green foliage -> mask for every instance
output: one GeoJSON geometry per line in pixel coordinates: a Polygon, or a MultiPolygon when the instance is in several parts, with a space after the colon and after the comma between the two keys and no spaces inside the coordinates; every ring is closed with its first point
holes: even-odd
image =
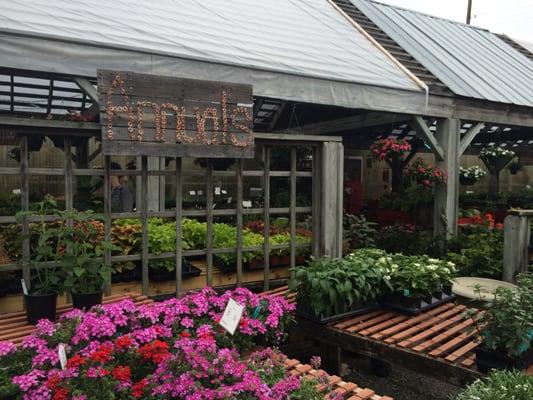
{"type": "Polygon", "coordinates": [[[519,371],[507,371],[493,370],[487,378],[478,379],[457,396],[454,400],[501,400],[506,399],[511,400],[531,400],[533,397],[533,377],[527,375],[519,371]]]}
{"type": "Polygon", "coordinates": [[[37,241],[35,245],[31,248],[32,254],[30,261],[34,268],[36,263],[40,263],[40,267],[32,269],[34,270],[30,293],[40,295],[50,294],[59,292],[63,289],[60,269],[56,263],[59,259],[59,242],[61,238],[61,232],[60,228],[51,226],[45,222],[44,216],[49,214],[49,209],[57,206],[57,204],[51,196],[47,196],[43,201],[39,203],[37,211],[23,212],[16,213],[16,218],[19,223],[26,217],[37,217],[38,221],[32,228],[29,234],[25,235],[20,235],[17,241],[20,243],[26,238],[31,240],[32,233],[36,234],[37,241]]]}
{"type": "Polygon", "coordinates": [[[182,221],[182,231],[183,239],[187,244],[189,248],[196,249],[205,249],[205,241],[207,234],[207,224],[193,219],[183,218],[182,221]]]}
{"type": "Polygon", "coordinates": [[[0,215],[5,216],[9,216],[14,215],[20,210],[21,206],[21,198],[20,194],[15,194],[11,191],[7,191],[0,192],[0,215]]]}
{"type": "Polygon", "coordinates": [[[376,299],[381,293],[381,287],[383,280],[383,272],[364,260],[356,258],[336,259],[321,258],[312,260],[307,267],[294,267],[294,278],[290,282],[290,290],[297,290],[300,301],[308,302],[312,311],[318,316],[323,313],[327,315],[342,313],[348,309],[355,303],[376,299]]]}
{"type": "Polygon", "coordinates": [[[503,287],[496,289],[494,299],[483,306],[484,313],[480,313],[476,310],[471,310],[467,313],[473,317],[476,323],[476,327],[481,334],[483,341],[483,347],[490,350],[502,350],[512,357],[519,356],[532,348],[533,338],[533,273],[519,275],[518,280],[518,291],[503,287]]]}
{"type": "MultiPolygon", "coordinates": [[[[175,252],[176,248],[176,226],[174,222],[165,223],[162,219],[156,218],[151,218],[148,222],[148,247],[150,254],[159,255],[164,253],[175,252]]],[[[165,259],[158,259],[150,260],[149,264],[151,268],[164,268],[172,272],[175,268],[175,260],[172,258],[167,258],[165,259]]],[[[188,242],[184,241],[182,246],[186,248],[188,242]]]]}
{"type": "Polygon", "coordinates": [[[432,189],[421,185],[416,184],[409,187],[401,194],[388,194],[381,197],[379,203],[379,208],[391,209],[406,212],[411,212],[421,207],[430,206],[433,204],[433,194],[432,189]]]}
{"type": "Polygon", "coordinates": [[[378,223],[369,222],[364,215],[359,215],[345,214],[343,221],[343,237],[346,250],[352,250],[360,248],[372,248],[376,246],[375,239],[377,235],[377,231],[375,228],[378,223]]]}
{"type": "MultiPolygon", "coordinates": [[[[290,243],[290,233],[285,232],[287,233],[281,233],[272,235],[269,237],[270,243],[271,246],[280,245],[289,245],[290,243]]],[[[283,256],[291,254],[290,253],[290,249],[291,248],[287,247],[283,249],[274,249],[270,251],[271,255],[283,256]]]]}
{"type": "Polygon", "coordinates": [[[396,253],[400,252],[409,255],[415,255],[430,254],[435,255],[439,243],[439,239],[434,238],[431,231],[420,229],[414,225],[408,224],[396,224],[394,225],[384,226],[377,235],[376,242],[377,247],[385,250],[390,253],[396,253]]]}
{"type": "Polygon", "coordinates": [[[447,259],[457,265],[460,275],[465,276],[471,276],[497,279],[501,279],[503,271],[503,230],[499,229],[489,229],[482,227],[478,227],[477,232],[467,233],[461,233],[447,243],[448,254],[447,259]]]}
{"type": "Polygon", "coordinates": [[[104,283],[110,279],[111,269],[109,265],[105,264],[102,260],[106,250],[114,250],[115,248],[110,241],[101,241],[96,246],[93,242],[99,231],[93,222],[105,220],[103,215],[95,214],[91,211],[81,212],[73,210],[59,212],[60,220],[60,234],[58,245],[60,252],[60,258],[64,279],[63,284],[66,290],[78,294],[94,293],[103,289],[104,283]]]}

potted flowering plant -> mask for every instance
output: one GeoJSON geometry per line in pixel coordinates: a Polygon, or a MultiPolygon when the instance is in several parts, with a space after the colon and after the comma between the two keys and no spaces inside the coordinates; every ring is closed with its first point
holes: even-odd
{"type": "Polygon", "coordinates": [[[426,187],[433,187],[435,183],[441,183],[443,184],[447,182],[446,175],[441,169],[437,167],[433,167],[424,162],[423,158],[417,158],[410,166],[408,170],[407,174],[414,179],[417,183],[421,184],[426,187]]]}
{"type": "MultiPolygon", "coordinates": [[[[533,363],[533,273],[520,274],[518,278],[518,289],[514,290],[506,287],[500,287],[496,289],[494,299],[483,306],[483,313],[476,309],[467,311],[467,316],[474,318],[475,326],[481,338],[481,346],[476,349],[476,361],[478,368],[481,372],[486,372],[493,368],[500,369],[524,369],[533,363]]],[[[478,293],[481,289],[477,288],[478,293]]]]}
{"type": "MultiPolygon", "coordinates": [[[[58,294],[63,291],[63,287],[62,282],[63,278],[61,269],[58,264],[59,257],[58,244],[61,236],[61,232],[57,224],[50,224],[45,221],[45,215],[49,214],[51,209],[55,209],[58,205],[51,196],[47,196],[43,201],[38,203],[36,211],[16,213],[17,223],[28,217],[38,217],[38,222],[29,231],[34,234],[37,233],[38,237],[36,244],[32,246],[31,250],[33,254],[30,260],[34,271],[31,282],[25,282],[29,287],[28,293],[24,293],[24,297],[26,308],[27,320],[29,324],[34,325],[41,319],[47,319],[55,322],[57,298],[58,294]]],[[[26,238],[30,239],[29,234],[26,238]]]]}
{"type": "Polygon", "coordinates": [[[467,168],[460,167],[459,177],[461,185],[470,186],[481,180],[487,173],[479,166],[476,165],[471,167],[467,168]]]}
{"type": "Polygon", "coordinates": [[[405,160],[412,148],[408,142],[402,139],[390,138],[376,140],[370,147],[370,151],[374,159],[380,161],[385,161],[391,169],[392,173],[392,192],[398,193],[402,190],[403,184],[403,174],[402,172],[405,166],[405,160]]]}
{"type": "Polygon", "coordinates": [[[516,155],[514,151],[497,146],[490,145],[482,149],[479,155],[480,159],[484,162],[491,175],[489,194],[493,199],[497,197],[499,192],[499,176],[501,171],[516,155]]]}

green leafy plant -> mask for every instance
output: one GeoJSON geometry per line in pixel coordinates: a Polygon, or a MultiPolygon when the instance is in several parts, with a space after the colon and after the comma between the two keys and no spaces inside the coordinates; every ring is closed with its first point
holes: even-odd
{"type": "Polygon", "coordinates": [[[81,212],[74,210],[60,212],[61,221],[60,228],[61,234],[58,242],[62,271],[64,275],[64,287],[72,293],[81,294],[93,293],[102,290],[105,282],[110,280],[111,267],[103,261],[104,251],[115,249],[111,241],[101,241],[95,245],[94,240],[98,235],[99,231],[95,222],[105,220],[103,215],[95,214],[91,211],[81,212]]]}
{"type": "MultiPolygon", "coordinates": [[[[286,246],[290,245],[291,237],[290,233],[280,233],[278,234],[274,234],[269,237],[269,242],[271,246],[282,245],[286,245],[286,246]]],[[[284,256],[290,254],[290,246],[282,249],[274,249],[270,251],[271,255],[284,256]]]]}
{"type": "Polygon", "coordinates": [[[204,222],[200,222],[194,219],[182,218],[182,228],[183,240],[187,243],[189,248],[194,249],[205,249],[205,241],[207,234],[207,224],[204,222]]]}
{"type": "Polygon", "coordinates": [[[361,248],[368,248],[375,247],[376,244],[375,239],[378,231],[374,228],[379,224],[368,221],[364,215],[359,215],[345,214],[343,221],[343,225],[344,247],[346,251],[361,248]]]}
{"type": "Polygon", "coordinates": [[[518,276],[518,287],[517,291],[504,287],[496,288],[494,299],[483,306],[483,313],[479,313],[479,310],[468,310],[467,315],[474,318],[476,328],[482,338],[482,346],[488,350],[502,351],[512,357],[517,357],[531,349],[533,340],[533,274],[528,273],[518,276]]]}
{"type": "Polygon", "coordinates": [[[503,230],[499,229],[490,229],[486,227],[480,226],[468,233],[460,233],[456,237],[449,240],[447,244],[448,253],[446,258],[457,265],[460,275],[490,278],[495,279],[501,279],[503,271],[503,230]]]}
{"type": "Polygon", "coordinates": [[[457,396],[454,400],[501,400],[505,399],[522,400],[529,400],[533,398],[533,377],[527,375],[519,371],[507,371],[493,370],[487,378],[478,379],[457,396]]]}
{"type": "Polygon", "coordinates": [[[19,223],[26,217],[38,217],[38,222],[33,225],[33,228],[28,235],[20,235],[17,242],[21,243],[26,238],[30,240],[33,232],[37,237],[35,245],[30,247],[33,255],[30,259],[32,266],[32,277],[30,293],[37,295],[45,295],[62,292],[63,288],[61,270],[58,265],[59,255],[59,242],[61,238],[61,231],[57,226],[53,226],[45,222],[45,215],[49,215],[49,209],[57,207],[57,204],[51,196],[47,196],[43,201],[39,203],[37,211],[21,212],[17,213],[16,218],[19,223]]]}
{"type": "Polygon", "coordinates": [[[290,290],[297,291],[299,300],[308,304],[315,315],[323,314],[328,315],[337,314],[347,311],[355,303],[363,302],[377,298],[381,293],[381,287],[383,279],[382,271],[374,268],[372,264],[363,259],[358,258],[334,259],[323,258],[312,260],[307,267],[294,267],[294,277],[290,282],[290,290]]]}

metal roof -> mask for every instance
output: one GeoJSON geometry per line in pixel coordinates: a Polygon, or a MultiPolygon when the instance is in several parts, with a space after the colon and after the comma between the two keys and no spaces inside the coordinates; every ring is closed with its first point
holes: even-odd
{"type": "MultiPolygon", "coordinates": [[[[34,37],[57,39],[177,57],[320,78],[408,90],[420,91],[420,87],[385,54],[378,49],[329,4],[324,0],[233,0],[229,2],[217,0],[161,0],[148,2],[139,0],[87,0],[82,2],[67,0],[14,0],[4,3],[0,15],[0,32],[20,33],[34,37]]],[[[29,59],[29,68],[34,60],[29,59]]]]}
{"type": "Polygon", "coordinates": [[[494,34],[486,30],[414,11],[366,0],[350,0],[354,5],[457,95],[468,97],[518,105],[533,106],[533,62],[494,34]]]}

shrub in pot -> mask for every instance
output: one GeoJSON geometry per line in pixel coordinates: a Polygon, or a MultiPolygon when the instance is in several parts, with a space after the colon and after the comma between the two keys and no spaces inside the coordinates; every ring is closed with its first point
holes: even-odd
{"type": "MultiPolygon", "coordinates": [[[[37,241],[31,249],[32,254],[30,259],[32,270],[31,282],[25,282],[31,284],[28,293],[24,293],[27,319],[28,323],[34,325],[41,319],[48,319],[55,322],[56,312],[57,297],[63,288],[61,284],[62,280],[61,271],[57,264],[58,256],[58,241],[60,237],[60,229],[56,227],[51,226],[45,222],[44,216],[48,214],[48,210],[56,206],[55,200],[48,196],[42,202],[38,203],[36,211],[26,212],[21,212],[16,215],[17,222],[21,222],[25,217],[34,216],[38,217],[38,222],[36,222],[34,227],[38,237],[37,241]]],[[[30,239],[29,234],[25,238],[30,239]]]]}
{"type": "Polygon", "coordinates": [[[275,234],[270,236],[269,239],[270,246],[276,246],[283,245],[288,247],[277,249],[271,249],[270,254],[270,265],[275,266],[286,266],[290,264],[290,247],[289,247],[291,240],[289,232],[275,234]]]}
{"type": "Polygon", "coordinates": [[[58,244],[60,249],[62,270],[65,277],[64,283],[65,289],[71,292],[74,308],[88,310],[93,306],[102,302],[104,284],[110,281],[111,273],[111,267],[103,261],[105,250],[113,251],[115,248],[110,241],[101,241],[97,246],[93,242],[93,238],[98,234],[95,221],[103,221],[104,217],[91,211],[81,212],[75,210],[60,212],[62,220],[61,228],[62,232],[58,244]]]}
{"type": "Polygon", "coordinates": [[[476,351],[476,360],[478,368],[481,372],[486,372],[492,368],[505,369],[524,369],[533,363],[533,273],[521,274],[518,278],[518,287],[517,291],[503,287],[496,289],[494,299],[483,306],[483,310],[481,314],[478,309],[468,310],[467,315],[473,318],[482,341],[480,346],[476,351]]]}

